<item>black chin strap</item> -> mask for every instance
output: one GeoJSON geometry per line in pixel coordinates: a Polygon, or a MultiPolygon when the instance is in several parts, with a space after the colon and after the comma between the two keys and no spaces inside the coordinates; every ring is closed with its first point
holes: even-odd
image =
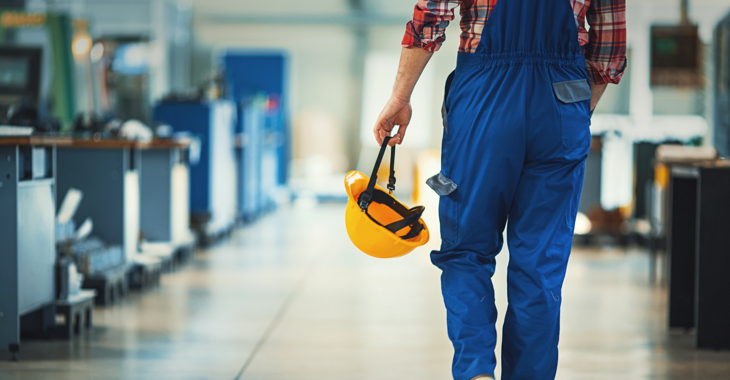
{"type": "MultiPolygon", "coordinates": [[[[372,174],[371,174],[367,189],[359,196],[359,205],[361,210],[365,211],[372,200],[373,194],[375,190],[375,186],[377,179],[377,174],[385,152],[388,143],[392,137],[390,136],[386,136],[380,149],[372,174]]],[[[395,185],[396,181],[394,167],[395,169],[395,145],[391,147],[390,173],[389,182],[387,187],[391,195],[395,189],[395,185]]]]}
{"type": "Polygon", "coordinates": [[[395,185],[396,181],[394,167],[395,169],[395,151],[396,147],[394,144],[391,149],[390,166],[390,172],[389,181],[387,187],[389,191],[389,195],[393,193],[395,189],[395,185]]]}
{"type": "Polygon", "coordinates": [[[425,227],[419,221],[425,209],[423,206],[417,206],[411,209],[408,209],[395,200],[391,195],[395,189],[396,178],[395,177],[395,145],[391,149],[390,172],[388,186],[389,194],[375,188],[377,177],[377,173],[383,158],[387,146],[391,138],[390,136],[386,136],[380,150],[371,176],[367,188],[359,196],[358,203],[362,211],[365,212],[372,221],[394,233],[410,226],[410,231],[400,238],[407,240],[418,236],[425,227]],[[394,222],[387,225],[383,225],[369,214],[367,210],[371,202],[379,203],[389,207],[400,215],[403,219],[394,222]]]}
{"type": "Polygon", "coordinates": [[[386,225],[382,224],[370,215],[366,209],[365,212],[372,221],[394,233],[394,234],[407,227],[410,227],[410,231],[400,238],[406,240],[418,236],[424,227],[419,221],[425,209],[423,206],[418,206],[408,209],[398,202],[390,195],[380,190],[376,189],[373,195],[373,202],[382,204],[390,208],[400,215],[404,219],[401,219],[386,225]]]}

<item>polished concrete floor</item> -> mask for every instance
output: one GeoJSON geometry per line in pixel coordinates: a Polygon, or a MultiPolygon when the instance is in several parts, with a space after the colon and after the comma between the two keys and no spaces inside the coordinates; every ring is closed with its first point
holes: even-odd
{"type": "MultiPolygon", "coordinates": [[[[160,288],[145,294],[134,294],[118,306],[95,309],[93,330],[75,341],[22,341],[20,362],[8,362],[9,354],[0,353],[0,379],[177,379],[324,380],[449,379],[452,350],[445,331],[445,313],[439,289],[439,271],[429,263],[428,250],[438,245],[437,235],[427,247],[397,260],[377,260],[361,254],[350,244],[342,224],[344,208],[340,205],[286,208],[234,233],[232,239],[200,253],[183,271],[164,277],[160,288]]],[[[730,352],[694,350],[692,333],[666,331],[666,289],[650,283],[647,255],[643,252],[608,248],[599,250],[574,249],[565,284],[558,379],[730,379],[730,352]]],[[[505,274],[508,253],[501,253],[495,280],[500,313],[506,309],[505,274]]],[[[431,218],[431,230],[439,229],[431,218]]]]}

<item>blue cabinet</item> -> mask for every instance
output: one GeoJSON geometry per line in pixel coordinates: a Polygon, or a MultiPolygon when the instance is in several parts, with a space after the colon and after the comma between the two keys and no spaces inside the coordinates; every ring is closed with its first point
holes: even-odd
{"type": "MultiPolygon", "coordinates": [[[[18,351],[20,342],[20,317],[39,312],[52,317],[54,304],[54,264],[56,256],[55,247],[55,201],[56,173],[55,169],[56,149],[50,146],[37,145],[30,136],[23,144],[0,138],[0,233],[0,334],[0,351],[8,349],[14,353],[18,351]]],[[[48,321],[44,318],[44,328],[52,326],[55,320],[48,321]]]]}
{"type": "Polygon", "coordinates": [[[262,167],[263,129],[264,115],[261,107],[257,107],[254,101],[244,101],[239,106],[240,122],[238,126],[238,150],[237,154],[238,162],[238,173],[239,189],[238,193],[240,214],[244,221],[251,221],[258,217],[263,210],[262,203],[262,167]]]}
{"type": "Polygon", "coordinates": [[[169,124],[175,132],[189,132],[200,140],[199,147],[193,144],[190,149],[190,216],[201,223],[199,227],[204,234],[214,236],[230,229],[236,222],[236,175],[234,149],[234,130],[237,118],[235,104],[225,99],[203,103],[193,102],[173,102],[157,104],[152,112],[155,122],[169,124]]]}
{"type": "Polygon", "coordinates": [[[290,158],[289,126],[286,111],[286,82],[287,59],[285,54],[280,52],[232,51],[226,52],[221,61],[225,68],[229,94],[238,104],[239,121],[238,128],[238,140],[239,203],[240,213],[244,220],[253,220],[262,213],[275,207],[280,189],[287,184],[290,158]]]}

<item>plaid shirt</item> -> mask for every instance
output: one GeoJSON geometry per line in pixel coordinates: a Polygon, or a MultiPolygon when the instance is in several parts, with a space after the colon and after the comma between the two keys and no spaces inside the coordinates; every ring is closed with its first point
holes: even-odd
{"type": "MultiPolygon", "coordinates": [[[[626,41],[625,0],[570,0],[577,24],[579,42],[583,49],[586,57],[586,69],[593,83],[599,84],[619,82],[626,67],[626,41]],[[586,19],[590,27],[590,31],[586,31],[586,19]]],[[[480,41],[482,31],[485,24],[498,0],[417,0],[412,21],[408,22],[402,43],[404,47],[420,47],[430,51],[437,51],[445,39],[445,30],[449,22],[454,19],[454,9],[461,4],[461,39],[459,52],[474,53],[480,41]]]]}

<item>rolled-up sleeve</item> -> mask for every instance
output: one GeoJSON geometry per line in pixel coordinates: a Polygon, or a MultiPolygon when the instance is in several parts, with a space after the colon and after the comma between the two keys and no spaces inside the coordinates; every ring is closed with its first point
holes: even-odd
{"type": "Polygon", "coordinates": [[[588,43],[584,46],[586,54],[586,69],[593,83],[599,84],[612,83],[618,84],[627,65],[626,50],[626,24],[625,15],[626,9],[625,0],[592,0],[586,15],[586,20],[590,26],[588,43]]]}
{"type": "Polygon", "coordinates": [[[405,34],[402,41],[402,47],[420,47],[428,51],[437,51],[445,39],[445,30],[450,21],[454,19],[454,9],[460,4],[460,0],[419,0],[414,9],[413,19],[407,24],[405,34]]]}

